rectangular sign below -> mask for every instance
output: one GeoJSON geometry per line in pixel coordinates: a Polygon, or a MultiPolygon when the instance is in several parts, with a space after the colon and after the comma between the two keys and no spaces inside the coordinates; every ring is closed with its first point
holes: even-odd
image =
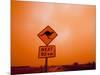
{"type": "Polygon", "coordinates": [[[56,49],[55,45],[51,45],[47,46],[40,46],[39,49],[38,57],[41,58],[47,58],[45,57],[49,58],[57,56],[56,55],[56,49]]]}

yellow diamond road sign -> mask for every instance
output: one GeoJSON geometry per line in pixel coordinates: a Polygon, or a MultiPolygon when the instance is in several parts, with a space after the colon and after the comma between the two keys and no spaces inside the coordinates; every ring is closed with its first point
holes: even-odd
{"type": "Polygon", "coordinates": [[[38,35],[38,36],[47,46],[57,35],[57,33],[49,26],[46,27],[46,28],[41,31],[38,35]]]}

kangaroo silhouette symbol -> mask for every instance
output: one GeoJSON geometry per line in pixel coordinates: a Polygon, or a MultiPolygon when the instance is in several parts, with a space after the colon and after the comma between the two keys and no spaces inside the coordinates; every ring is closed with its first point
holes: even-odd
{"type": "Polygon", "coordinates": [[[55,32],[46,31],[46,32],[41,35],[41,36],[46,35],[48,39],[53,39],[49,37],[55,32]]]}

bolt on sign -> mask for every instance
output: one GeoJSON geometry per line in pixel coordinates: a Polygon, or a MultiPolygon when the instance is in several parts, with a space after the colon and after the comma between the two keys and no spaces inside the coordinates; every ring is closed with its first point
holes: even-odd
{"type": "Polygon", "coordinates": [[[42,58],[47,58],[45,57],[49,58],[57,56],[56,55],[56,49],[55,45],[50,45],[48,46],[40,46],[39,49],[39,55],[38,53],[39,56],[37,57],[42,58]]]}
{"type": "Polygon", "coordinates": [[[46,28],[41,31],[38,35],[38,36],[47,46],[57,35],[57,33],[49,26],[46,27],[46,28]]]}

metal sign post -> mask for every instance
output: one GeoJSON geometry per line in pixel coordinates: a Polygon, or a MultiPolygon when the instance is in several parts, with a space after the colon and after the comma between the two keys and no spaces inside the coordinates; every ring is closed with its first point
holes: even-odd
{"type": "MultiPolygon", "coordinates": [[[[49,58],[45,57],[45,72],[48,72],[48,59],[49,58]]],[[[46,46],[48,46],[47,44],[46,46]]],[[[46,52],[47,54],[47,51],[46,52]]]]}
{"type": "Polygon", "coordinates": [[[48,58],[46,56],[45,61],[45,72],[48,72],[48,58]]]}
{"type": "Polygon", "coordinates": [[[57,36],[57,33],[49,26],[46,27],[46,28],[41,31],[38,35],[38,37],[47,45],[45,46],[40,46],[39,49],[38,57],[41,58],[45,58],[45,72],[48,72],[48,58],[51,58],[56,56],[56,49],[55,45],[49,45],[52,40],[57,36]]]}

